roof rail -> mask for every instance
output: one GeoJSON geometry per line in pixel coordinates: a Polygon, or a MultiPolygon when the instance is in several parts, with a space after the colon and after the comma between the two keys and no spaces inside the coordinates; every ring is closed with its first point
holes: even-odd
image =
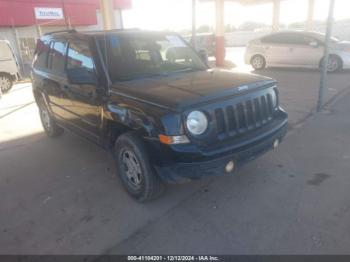
{"type": "Polygon", "coordinates": [[[45,35],[50,35],[58,33],[76,33],[78,32],[74,29],[70,29],[66,30],[62,30],[49,32],[44,34],[45,35]]]}
{"type": "Polygon", "coordinates": [[[138,31],[141,29],[137,28],[125,28],[127,29],[123,28],[118,28],[120,29],[112,29],[108,31],[138,31]]]}

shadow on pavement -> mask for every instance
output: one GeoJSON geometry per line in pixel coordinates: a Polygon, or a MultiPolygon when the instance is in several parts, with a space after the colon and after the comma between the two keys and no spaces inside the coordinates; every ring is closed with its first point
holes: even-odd
{"type": "Polygon", "coordinates": [[[162,198],[153,202],[146,204],[137,203],[127,195],[115,173],[114,163],[108,153],[96,146],[66,131],[62,137],[55,139],[50,139],[43,133],[38,133],[2,142],[0,146],[0,190],[2,197],[0,208],[0,253],[13,254],[76,254],[80,253],[89,254],[99,254],[110,248],[112,244],[118,243],[151,221],[160,217],[172,208],[184,201],[207,183],[207,180],[169,187],[162,198]]]}

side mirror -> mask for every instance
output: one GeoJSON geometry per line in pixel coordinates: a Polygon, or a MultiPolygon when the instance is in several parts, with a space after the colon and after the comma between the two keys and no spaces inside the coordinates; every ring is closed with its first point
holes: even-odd
{"type": "Polygon", "coordinates": [[[97,78],[95,72],[90,71],[85,68],[82,68],[78,67],[80,68],[75,68],[67,69],[67,76],[69,83],[73,84],[84,85],[84,84],[89,85],[96,85],[97,83],[97,78]]]}
{"type": "Polygon", "coordinates": [[[202,61],[206,64],[208,64],[208,55],[206,50],[202,49],[198,51],[198,54],[202,61]]]}
{"type": "Polygon", "coordinates": [[[319,45],[317,41],[313,41],[309,43],[310,46],[314,48],[317,48],[319,45]]]}

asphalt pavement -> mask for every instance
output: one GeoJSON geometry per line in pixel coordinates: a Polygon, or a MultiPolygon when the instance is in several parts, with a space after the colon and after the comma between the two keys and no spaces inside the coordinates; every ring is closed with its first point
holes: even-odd
{"type": "Polygon", "coordinates": [[[345,91],[350,84],[348,72],[331,75],[330,81],[335,91],[328,92],[327,100],[332,99],[336,93],[339,99],[323,112],[308,118],[314,107],[318,71],[270,69],[262,73],[279,77],[282,103],[290,114],[291,130],[284,142],[277,149],[250,163],[233,175],[206,179],[186,184],[169,186],[165,195],[160,199],[147,204],[136,203],[124,191],[115,173],[114,163],[109,154],[98,147],[68,132],[58,139],[47,139],[41,128],[37,108],[33,102],[30,84],[20,84],[0,100],[0,254],[190,254],[349,254],[350,238],[350,175],[350,118],[350,97],[345,91]]]}

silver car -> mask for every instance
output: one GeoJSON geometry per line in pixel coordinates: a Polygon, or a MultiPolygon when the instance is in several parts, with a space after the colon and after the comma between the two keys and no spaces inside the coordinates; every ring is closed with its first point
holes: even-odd
{"type": "MultiPolygon", "coordinates": [[[[294,31],[283,31],[272,34],[250,41],[246,49],[245,58],[246,64],[250,64],[257,70],[267,67],[294,67],[319,68],[322,63],[324,52],[325,35],[316,32],[294,31]]],[[[342,42],[335,38],[331,39],[329,62],[327,66],[328,71],[331,72],[339,71],[343,69],[350,69],[350,42],[342,42]]]]}

